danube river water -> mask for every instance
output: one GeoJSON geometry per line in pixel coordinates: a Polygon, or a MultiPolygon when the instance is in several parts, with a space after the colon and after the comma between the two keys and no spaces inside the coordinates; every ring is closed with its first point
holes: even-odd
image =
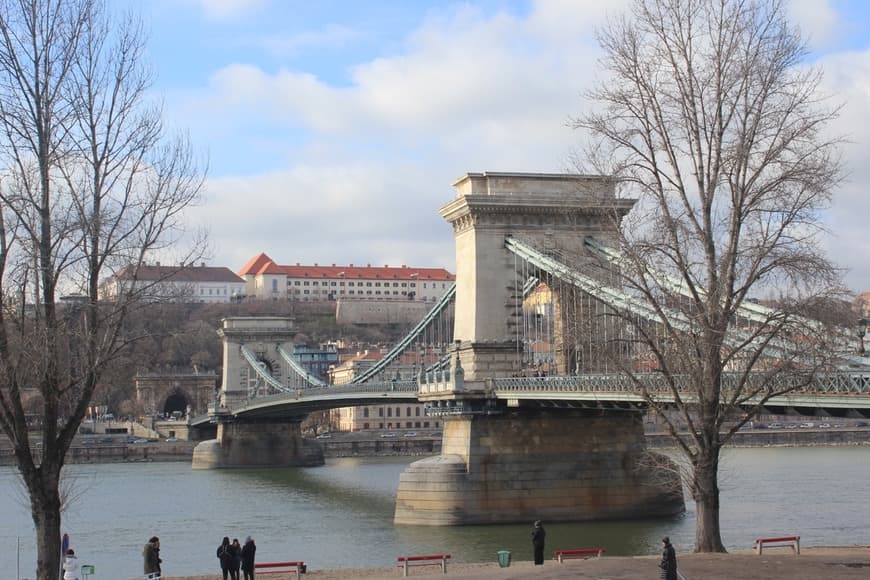
{"type": "MultiPolygon", "coordinates": [[[[171,576],[217,572],[219,567],[215,551],[222,536],[256,538],[258,561],[303,560],[312,568],[393,566],[398,555],[447,552],[460,562],[495,561],[498,549],[511,550],[515,559],[531,559],[530,524],[441,528],[394,526],[392,519],[398,477],[411,458],[331,459],[325,467],[271,470],[192,471],[186,463],[155,463],[76,465],[67,467],[66,488],[72,500],[64,515],[64,527],[82,563],[96,565],[94,580],[123,580],[142,575],[141,547],[152,534],[161,537],[164,573],[171,576]]],[[[799,533],[805,546],[870,544],[870,447],[759,448],[726,450],[721,480],[723,541],[730,550],[749,549],[755,537],[799,533]]],[[[679,551],[692,551],[694,538],[694,507],[689,500],[685,515],[664,521],[629,521],[610,523],[560,524],[547,522],[547,549],[604,546],[610,555],[657,554],[660,537],[668,534],[679,551]]],[[[4,548],[4,568],[18,569],[18,578],[35,578],[35,540],[30,516],[14,467],[0,467],[0,541],[4,548]]]]}

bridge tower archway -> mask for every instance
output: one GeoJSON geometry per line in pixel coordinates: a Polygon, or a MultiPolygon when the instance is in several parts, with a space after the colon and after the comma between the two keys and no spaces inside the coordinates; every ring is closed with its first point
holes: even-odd
{"type": "MultiPolygon", "coordinates": [[[[494,173],[467,173],[453,183],[456,197],[440,209],[440,213],[454,228],[456,267],[456,295],[454,340],[458,346],[458,357],[464,371],[464,391],[483,390],[486,378],[513,376],[521,369],[521,349],[517,349],[518,329],[522,328],[522,310],[515,307],[522,302],[523,282],[515,257],[505,246],[505,238],[515,236],[539,248],[556,249],[579,260],[578,267],[586,266],[593,271],[601,267],[584,250],[584,238],[590,236],[605,242],[615,240],[622,218],[630,211],[636,200],[617,198],[615,194],[615,179],[610,177],[566,174],[494,173]]],[[[570,349],[562,349],[557,371],[570,374],[573,356],[570,349]]],[[[551,292],[554,310],[561,309],[561,303],[571,301],[554,288],[551,292]]],[[[555,335],[563,334],[557,327],[555,335]]],[[[552,316],[557,322],[562,316],[552,316]]]]}
{"type": "Polygon", "coordinates": [[[293,319],[286,317],[231,317],[223,319],[218,333],[223,343],[223,372],[218,404],[222,406],[229,407],[246,400],[267,394],[270,390],[266,379],[254,369],[245,355],[245,350],[254,357],[261,370],[283,385],[289,384],[291,371],[288,364],[279,355],[279,348],[286,346],[292,352],[292,339],[295,333],[293,319]]]}
{"type": "Polygon", "coordinates": [[[322,448],[315,442],[305,440],[302,436],[300,425],[304,415],[245,422],[233,416],[232,410],[255,398],[289,388],[291,368],[280,352],[285,347],[291,353],[294,331],[293,318],[284,317],[232,317],[223,319],[218,333],[223,343],[223,373],[213,416],[218,423],[217,438],[200,443],[194,450],[192,465],[196,469],[243,467],[275,467],[320,465],[324,462],[322,448]]]}
{"type": "MultiPolygon", "coordinates": [[[[636,200],[616,198],[614,178],[597,176],[514,173],[469,173],[453,183],[457,196],[439,210],[454,229],[456,260],[456,295],[452,379],[422,378],[419,398],[430,403],[430,413],[443,418],[442,455],[412,463],[400,476],[394,522],[417,525],[454,525],[510,523],[541,518],[553,521],[575,521],[673,515],[685,508],[678,480],[639,469],[645,457],[642,415],[637,409],[582,409],[517,400],[511,405],[488,396],[487,387],[491,380],[516,376],[521,369],[524,289],[527,281],[505,239],[513,237],[543,252],[557,251],[572,258],[574,267],[604,278],[610,277],[585,250],[584,241],[589,235],[606,243],[617,238],[621,221],[636,200]]],[[[567,374],[581,363],[572,348],[556,347],[556,373],[567,374]]],[[[573,290],[550,288],[553,319],[560,320],[559,311],[573,290]]],[[[564,342],[564,329],[556,328],[553,335],[564,342]]]]}

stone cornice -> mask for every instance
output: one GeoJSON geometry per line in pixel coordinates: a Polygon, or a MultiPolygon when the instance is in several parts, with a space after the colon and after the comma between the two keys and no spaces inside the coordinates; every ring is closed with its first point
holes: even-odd
{"type": "Polygon", "coordinates": [[[441,207],[439,211],[444,218],[454,226],[454,232],[458,234],[473,228],[485,228],[489,226],[521,230],[525,228],[538,229],[545,227],[557,229],[570,229],[599,223],[602,219],[615,216],[620,219],[630,211],[637,200],[631,199],[603,198],[587,198],[523,195],[488,195],[484,196],[471,195],[459,197],[441,207]]]}

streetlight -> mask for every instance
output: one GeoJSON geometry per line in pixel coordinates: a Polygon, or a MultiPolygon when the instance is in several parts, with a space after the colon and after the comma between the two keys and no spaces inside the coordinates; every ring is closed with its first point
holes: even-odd
{"type": "Polygon", "coordinates": [[[857,321],[856,332],[857,336],[859,340],[859,355],[863,357],[865,355],[864,338],[866,334],[869,321],[865,318],[862,318],[857,321]]]}

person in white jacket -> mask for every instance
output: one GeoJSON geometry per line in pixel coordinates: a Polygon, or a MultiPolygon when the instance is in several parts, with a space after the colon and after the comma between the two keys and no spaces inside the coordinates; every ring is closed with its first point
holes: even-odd
{"type": "Polygon", "coordinates": [[[63,564],[63,572],[64,570],[63,580],[80,580],[80,566],[76,557],[73,549],[68,549],[63,564]]]}

